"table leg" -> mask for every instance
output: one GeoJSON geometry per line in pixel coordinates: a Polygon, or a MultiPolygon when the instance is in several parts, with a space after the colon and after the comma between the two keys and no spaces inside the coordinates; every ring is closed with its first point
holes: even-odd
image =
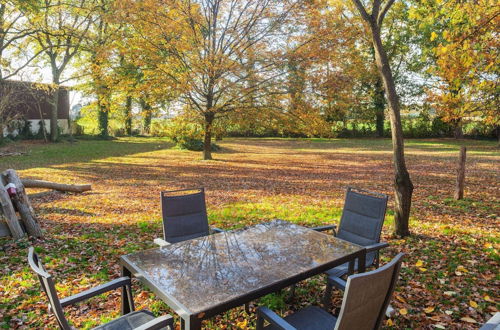
{"type": "Polygon", "coordinates": [[[360,254],[358,258],[358,273],[364,273],[366,270],[366,249],[364,249],[360,254]]]}
{"type": "Polygon", "coordinates": [[[186,319],[182,318],[181,321],[181,329],[186,330],[201,330],[201,324],[202,320],[198,318],[193,317],[191,318],[186,319]]]}
{"type": "MultiPolygon", "coordinates": [[[[134,311],[134,307],[132,290],[130,286],[126,286],[122,287],[122,294],[121,311],[121,315],[124,315],[134,311]]],[[[126,268],[122,266],[122,277],[130,277],[131,279],[131,272],[126,268]]]]}

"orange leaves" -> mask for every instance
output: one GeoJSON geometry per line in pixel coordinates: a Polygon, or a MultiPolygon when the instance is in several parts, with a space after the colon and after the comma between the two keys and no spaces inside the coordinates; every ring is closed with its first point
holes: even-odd
{"type": "MultiPolygon", "coordinates": [[[[226,229],[255,224],[277,216],[308,226],[336,223],[341,215],[345,186],[355,183],[368,189],[392,194],[392,171],[389,165],[391,142],[386,139],[367,140],[359,139],[225,139],[219,143],[223,150],[215,154],[216,162],[200,162],[198,153],[169,149],[172,145],[159,138],[119,138],[111,141],[81,141],[77,143],[37,144],[32,142],[14,143],[8,147],[25,147],[30,151],[24,156],[0,158],[0,166],[20,169],[21,176],[74,183],[90,182],[96,190],[82,194],[67,194],[52,192],[31,199],[46,233],[46,240],[34,242],[46,260],[47,268],[55,277],[62,297],[120,276],[119,255],[153,247],[152,239],[161,235],[159,191],[201,185],[206,187],[210,223],[226,229]]],[[[391,246],[381,254],[383,264],[400,251],[407,255],[391,304],[395,312],[384,324],[395,329],[420,327],[453,329],[476,328],[495,312],[497,262],[494,256],[498,231],[494,214],[497,203],[497,188],[490,184],[500,158],[494,142],[482,141],[466,141],[474,158],[474,166],[468,175],[470,199],[457,203],[447,200],[455,176],[447,161],[457,144],[448,140],[407,140],[406,145],[410,169],[417,187],[412,203],[414,218],[411,223],[412,235],[402,240],[391,235],[392,216],[389,212],[382,236],[391,246]]],[[[0,327],[54,328],[55,319],[47,315],[46,299],[22,257],[27,241],[17,244],[6,242],[7,252],[0,251],[0,262],[7,271],[0,280],[0,299],[12,308],[0,310],[0,327]]],[[[95,326],[103,319],[111,319],[119,315],[120,290],[98,299],[86,308],[68,309],[69,318],[76,324],[95,326]]],[[[324,284],[316,278],[299,284],[297,299],[284,307],[283,313],[301,308],[304,303],[319,303],[324,284]]],[[[254,319],[240,308],[218,316],[203,325],[214,328],[255,328],[254,319]]],[[[152,294],[134,282],[134,296],[139,306],[152,308],[160,314],[173,313],[152,294]]],[[[334,298],[336,308],[341,305],[341,293],[334,298]]],[[[391,198],[388,210],[394,206],[391,198]]]]}

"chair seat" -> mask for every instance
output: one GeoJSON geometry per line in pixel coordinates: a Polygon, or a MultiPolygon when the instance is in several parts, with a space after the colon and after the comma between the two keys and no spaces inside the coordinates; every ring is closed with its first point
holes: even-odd
{"type": "MultiPolygon", "coordinates": [[[[334,329],[337,319],[337,318],[320,308],[315,306],[309,306],[299,311],[284,318],[284,320],[296,328],[302,330],[330,330],[334,329]]],[[[268,325],[264,329],[272,330],[279,329],[272,325],[268,325]]]]}
{"type": "MultiPolygon", "coordinates": [[[[326,271],[325,274],[330,277],[341,277],[348,274],[348,267],[349,263],[346,263],[326,271]]],[[[374,262],[374,257],[375,257],[373,253],[369,253],[368,255],[367,253],[366,264],[366,268],[368,268],[372,266],[374,262]]],[[[354,271],[357,271],[358,267],[358,262],[356,259],[354,266],[354,271]]]]}
{"type": "MultiPolygon", "coordinates": [[[[141,310],[126,314],[103,325],[99,326],[93,329],[106,330],[132,330],[156,318],[149,310],[141,310]]],[[[168,329],[167,327],[163,329],[168,329]]]]}

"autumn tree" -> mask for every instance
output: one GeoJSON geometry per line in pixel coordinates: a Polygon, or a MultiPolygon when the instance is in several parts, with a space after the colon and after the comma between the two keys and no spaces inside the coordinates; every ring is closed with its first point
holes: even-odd
{"type": "Polygon", "coordinates": [[[36,8],[32,2],[20,0],[14,0],[10,1],[0,1],[0,81],[14,77],[21,71],[33,62],[34,59],[40,54],[42,50],[34,51],[30,51],[29,47],[26,47],[26,40],[36,31],[26,21],[26,15],[35,12],[36,8]]]}
{"type": "Polygon", "coordinates": [[[79,65],[85,68],[84,71],[87,74],[85,88],[89,92],[94,96],[96,101],[98,128],[98,135],[103,138],[109,137],[109,120],[113,99],[113,95],[120,89],[115,87],[119,79],[119,73],[122,62],[114,46],[115,38],[119,38],[120,34],[121,24],[114,24],[110,16],[113,16],[114,0],[95,0],[90,15],[90,25],[80,48],[81,53],[79,65]]]}
{"type": "Polygon", "coordinates": [[[400,236],[404,236],[409,235],[409,220],[413,187],[406,165],[404,153],[404,143],[400,112],[400,103],[395,83],[388,56],[382,42],[381,28],[385,17],[395,0],[388,0],[384,3],[380,0],[373,0],[371,3],[371,11],[367,10],[368,6],[359,0],[352,0],[362,18],[367,24],[370,32],[374,50],[377,67],[383,83],[389,108],[393,149],[393,159],[395,175],[394,181],[395,195],[395,233],[400,236]]]}
{"type": "Polygon", "coordinates": [[[35,51],[42,52],[44,56],[41,62],[49,64],[51,70],[52,82],[54,88],[50,121],[50,141],[55,142],[58,137],[58,113],[59,87],[67,80],[63,75],[67,69],[70,63],[79,53],[82,44],[86,37],[92,21],[93,1],[79,0],[41,0],[37,11],[28,17],[30,25],[36,32],[31,36],[35,51]]]}
{"type": "Polygon", "coordinates": [[[143,55],[136,61],[143,70],[146,81],[163,88],[163,93],[167,94],[176,89],[181,94],[181,100],[197,111],[204,121],[204,159],[211,159],[211,144],[213,124],[216,119],[231,112],[257,106],[255,102],[264,95],[270,93],[277,76],[283,74],[277,69],[281,51],[278,46],[279,41],[275,34],[286,19],[289,13],[295,6],[294,2],[275,2],[267,0],[245,1],[225,0],[171,1],[147,0],[142,2],[124,1],[123,6],[127,11],[126,18],[135,30],[136,41],[130,51],[138,51],[143,55]],[[249,67],[253,68],[250,74],[249,67]]]}
{"type": "Polygon", "coordinates": [[[499,88],[500,67],[498,63],[498,26],[500,26],[500,9],[496,1],[484,0],[459,2],[444,2],[436,0],[413,4],[410,13],[409,18],[416,21],[419,25],[422,38],[423,57],[427,62],[427,74],[431,83],[427,85],[428,99],[437,111],[438,115],[455,126],[455,137],[462,137],[462,126],[464,122],[471,121],[482,122],[498,129],[500,125],[500,98],[499,88]]]}

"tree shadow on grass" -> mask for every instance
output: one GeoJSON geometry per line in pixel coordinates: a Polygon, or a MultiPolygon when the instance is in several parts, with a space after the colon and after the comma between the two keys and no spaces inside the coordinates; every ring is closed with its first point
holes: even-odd
{"type": "Polygon", "coordinates": [[[23,170],[38,167],[44,167],[55,166],[67,163],[87,162],[112,157],[119,157],[158,150],[171,148],[174,144],[158,138],[121,138],[112,141],[96,140],[83,140],[73,144],[68,143],[64,143],[36,145],[30,154],[26,155],[5,157],[0,158],[0,170],[11,168],[18,170],[23,170]]]}

